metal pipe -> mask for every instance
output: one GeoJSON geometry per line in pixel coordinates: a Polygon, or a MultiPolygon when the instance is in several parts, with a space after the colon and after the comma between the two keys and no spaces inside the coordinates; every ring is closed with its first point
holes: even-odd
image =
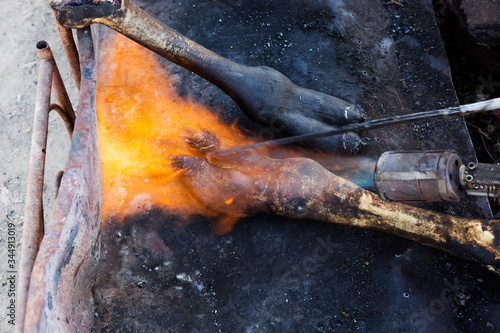
{"type": "Polygon", "coordinates": [[[61,25],[55,20],[63,46],[65,50],[68,61],[78,90],[80,90],[81,74],[78,51],[73,36],[72,29],[66,28],[61,25]]]}
{"type": "Polygon", "coordinates": [[[49,46],[46,42],[41,41],[36,44],[37,51],[40,60],[37,91],[34,118],[34,124],[31,148],[27,195],[25,207],[19,280],[19,285],[17,302],[18,312],[16,319],[16,332],[24,332],[24,320],[31,272],[41,242],[44,234],[43,207],[43,183],[46,151],[48,119],[50,104],[51,88],[51,84],[53,80],[54,64],[51,60],[52,56],[49,46]]]}
{"type": "Polygon", "coordinates": [[[68,95],[58,68],[50,48],[47,44],[47,59],[53,63],[52,89],[55,98],[58,104],[66,115],[62,118],[67,120],[64,122],[68,121],[71,128],[74,128],[75,118],[75,113],[68,95]]]}
{"type": "Polygon", "coordinates": [[[153,18],[140,9],[136,4],[129,0],[119,1],[111,0],[83,1],[52,0],[50,3],[60,24],[67,28],[81,28],[94,23],[102,23],[123,34],[140,44],[162,56],[170,61],[187,69],[215,84],[223,86],[227,91],[229,82],[232,78],[231,73],[239,73],[245,70],[246,66],[240,65],[217,54],[207,49],[153,18]]]}
{"type": "Polygon", "coordinates": [[[70,140],[72,140],[73,133],[74,127],[74,114],[73,112],[73,117],[67,112],[57,104],[51,104],[49,108],[49,111],[56,111],[63,121],[67,129],[70,140]]]}

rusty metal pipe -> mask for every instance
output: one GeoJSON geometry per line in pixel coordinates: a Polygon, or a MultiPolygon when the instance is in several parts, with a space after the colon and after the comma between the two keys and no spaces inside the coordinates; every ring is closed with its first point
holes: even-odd
{"type": "Polygon", "coordinates": [[[51,110],[56,110],[63,120],[71,139],[74,126],[75,115],[68,98],[51,51],[49,45],[44,41],[40,41],[36,45],[38,55],[40,60],[37,92],[35,106],[33,132],[31,148],[29,173],[23,232],[19,279],[17,304],[18,312],[16,319],[16,332],[23,332],[27,301],[31,274],[34,264],[44,233],[43,202],[43,194],[44,176],[49,114],[51,110]],[[50,104],[52,90],[59,101],[65,104],[68,109],[64,109],[55,104],[50,104]]]}
{"type": "Polygon", "coordinates": [[[71,118],[71,114],[65,111],[62,107],[57,104],[51,104],[49,108],[49,111],[56,111],[64,123],[68,132],[69,138],[71,141],[73,135],[75,117],[74,119],[74,112],[72,117],[71,118]]]}
{"type": "Polygon", "coordinates": [[[47,59],[53,63],[53,69],[52,84],[51,88],[55,98],[62,111],[65,115],[62,119],[68,122],[68,131],[71,127],[71,133],[74,127],[75,119],[75,113],[68,95],[63,81],[56,63],[52,53],[48,44],[44,42],[47,45],[46,48],[49,51],[43,51],[46,52],[48,57],[47,59]]]}
{"type": "Polygon", "coordinates": [[[18,294],[17,304],[19,313],[16,318],[16,332],[23,332],[25,312],[31,272],[44,232],[43,209],[43,184],[47,135],[48,119],[50,103],[51,90],[51,86],[54,70],[54,63],[50,60],[52,56],[50,50],[45,42],[38,42],[36,46],[40,60],[37,91],[35,108],[33,133],[31,146],[30,165],[23,231],[18,294]]]}
{"type": "MultiPolygon", "coordinates": [[[[250,67],[233,62],[201,46],[148,15],[130,0],[50,0],[56,18],[65,28],[80,28],[95,23],[101,23],[106,25],[171,61],[193,72],[216,85],[233,99],[248,117],[269,126],[278,123],[282,124],[287,132],[294,134],[314,133],[335,128],[334,126],[363,120],[362,112],[355,106],[341,99],[320,92],[298,87],[282,74],[268,67],[250,67]]],[[[353,133],[313,140],[308,143],[325,150],[344,149],[348,151],[356,150],[360,144],[359,138],[353,133]]]]}
{"type": "Polygon", "coordinates": [[[79,60],[79,56],[75,41],[74,40],[72,29],[61,26],[56,19],[56,23],[60,37],[64,47],[66,54],[72,73],[74,79],[78,90],[80,90],[81,76],[80,65],[79,60]]]}

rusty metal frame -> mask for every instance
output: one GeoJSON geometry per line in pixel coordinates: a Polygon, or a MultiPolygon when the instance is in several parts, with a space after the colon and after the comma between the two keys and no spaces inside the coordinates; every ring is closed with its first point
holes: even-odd
{"type": "Polygon", "coordinates": [[[97,141],[97,123],[95,109],[95,64],[90,27],[77,31],[80,51],[81,89],[76,117],[47,43],[39,41],[40,68],[29,180],[22,247],[18,302],[18,315],[16,323],[16,332],[61,331],[90,331],[91,320],[92,294],[91,290],[99,256],[101,224],[101,180],[100,157],[97,141]],[[68,159],[48,223],[44,227],[42,202],[45,155],[47,134],[48,114],[53,109],[61,115],[68,129],[72,141],[68,159]],[[50,105],[51,88],[59,105],[50,105]]]}
{"type": "Polygon", "coordinates": [[[30,163],[22,243],[22,249],[20,267],[19,290],[17,303],[19,309],[17,318],[16,329],[22,331],[24,315],[31,272],[44,232],[43,207],[43,188],[49,112],[54,110],[59,114],[66,126],[71,140],[73,134],[75,115],[50,47],[45,41],[39,41],[36,46],[40,62],[35,110],[32,142],[31,146],[30,163]],[[51,92],[53,92],[59,104],[50,104],[51,92]]]}

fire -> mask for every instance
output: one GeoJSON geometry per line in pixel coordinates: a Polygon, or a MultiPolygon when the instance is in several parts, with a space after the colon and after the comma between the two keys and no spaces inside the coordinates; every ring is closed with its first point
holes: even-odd
{"type": "MultiPolygon", "coordinates": [[[[243,171],[241,175],[228,177],[239,186],[237,191],[223,192],[224,184],[219,181],[203,180],[195,184],[198,188],[187,186],[181,175],[185,170],[173,166],[172,158],[180,155],[196,157],[203,157],[204,149],[213,147],[209,145],[197,150],[187,143],[195,135],[210,133],[217,136],[213,141],[218,142],[220,148],[230,148],[254,143],[255,140],[243,135],[235,124],[227,124],[220,120],[214,111],[177,94],[174,88],[175,82],[157,60],[156,55],[123,36],[115,34],[103,46],[98,72],[96,104],[98,115],[99,137],[102,165],[103,187],[103,221],[113,217],[120,219],[128,215],[144,212],[153,208],[174,212],[183,219],[193,214],[217,219],[215,232],[222,233],[232,230],[235,222],[251,208],[246,196],[255,190],[254,180],[265,174],[272,180],[271,171],[257,158],[252,166],[242,166],[235,162],[233,171],[243,171]],[[209,193],[209,198],[197,195],[200,189],[209,193]]],[[[272,156],[282,158],[302,156],[314,159],[329,169],[341,173],[342,169],[363,170],[374,169],[372,161],[302,150],[296,147],[284,149],[280,147],[275,151],[266,151],[272,156]]],[[[229,170],[227,165],[218,165],[224,170],[229,170]]]]}
{"type": "MultiPolygon", "coordinates": [[[[242,134],[233,124],[224,124],[213,111],[184,97],[180,97],[174,90],[174,83],[169,74],[158,62],[156,55],[123,36],[114,34],[104,47],[99,67],[96,103],[98,114],[99,137],[102,163],[103,189],[103,220],[115,216],[119,218],[153,208],[165,209],[179,213],[211,216],[210,208],[197,201],[189,190],[183,184],[180,176],[183,171],[172,167],[171,157],[178,155],[194,155],[199,154],[186,143],[186,136],[206,130],[216,133],[221,149],[253,143],[251,139],[242,134]]],[[[221,198],[229,206],[233,199],[221,198]]]]}

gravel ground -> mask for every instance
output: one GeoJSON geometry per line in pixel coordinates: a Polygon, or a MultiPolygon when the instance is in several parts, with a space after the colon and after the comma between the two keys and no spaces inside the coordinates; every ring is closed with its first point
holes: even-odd
{"type": "MultiPolygon", "coordinates": [[[[51,47],[75,108],[77,101],[77,93],[51,11],[47,0],[21,0],[19,1],[4,1],[0,7],[0,28],[1,34],[0,47],[3,51],[0,62],[0,143],[3,153],[0,163],[0,214],[1,218],[0,231],[0,332],[11,332],[15,328],[10,323],[9,311],[7,307],[15,297],[10,297],[12,293],[10,282],[12,268],[8,266],[9,255],[15,254],[16,265],[13,271],[18,273],[18,261],[20,256],[24,214],[24,208],[27,185],[31,141],[38,72],[38,60],[35,47],[36,41],[45,40],[51,47]],[[15,251],[9,251],[9,225],[11,234],[15,230],[15,251]]],[[[69,142],[65,127],[55,113],[50,116],[44,192],[44,204],[46,221],[52,204],[53,184],[56,172],[63,169],[69,148],[69,142]]]]}

